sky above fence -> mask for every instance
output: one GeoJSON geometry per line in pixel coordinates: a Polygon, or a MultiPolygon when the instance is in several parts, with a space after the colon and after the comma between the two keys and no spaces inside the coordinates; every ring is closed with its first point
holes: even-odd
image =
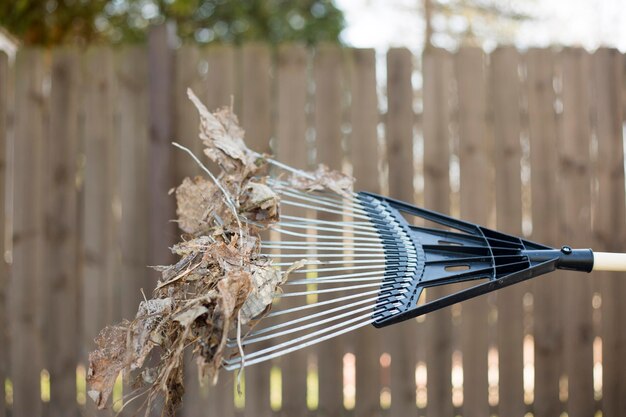
{"type": "MultiPolygon", "coordinates": [[[[510,0],[501,3],[508,4],[516,4],[538,19],[522,23],[515,37],[515,44],[520,47],[538,46],[543,47],[553,44],[572,46],[582,46],[588,49],[594,49],[601,45],[616,47],[623,51],[626,50],[626,2],[621,0],[510,0]]],[[[405,46],[416,52],[420,51],[424,44],[425,23],[422,0],[336,0],[336,4],[346,15],[347,27],[342,34],[343,41],[355,47],[374,47],[382,51],[393,46],[405,46]]],[[[468,22],[463,18],[449,20],[452,30],[464,30],[468,22]]],[[[434,36],[433,41],[435,46],[449,48],[455,45],[447,38],[434,36]]],[[[484,47],[491,49],[497,45],[498,39],[492,39],[485,42],[484,47]]],[[[435,15],[432,23],[434,27],[447,24],[440,22],[435,15]]]]}

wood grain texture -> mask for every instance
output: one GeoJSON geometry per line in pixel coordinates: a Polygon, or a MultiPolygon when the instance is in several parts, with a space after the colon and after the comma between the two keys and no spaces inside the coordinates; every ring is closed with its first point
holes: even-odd
{"type": "Polygon", "coordinates": [[[16,76],[15,95],[15,135],[13,156],[15,169],[14,174],[13,262],[9,296],[9,309],[13,316],[10,321],[12,383],[13,387],[12,415],[27,416],[42,414],[42,404],[40,400],[40,375],[44,359],[44,348],[42,334],[42,303],[45,292],[41,291],[42,281],[44,225],[43,210],[44,196],[45,116],[47,100],[42,87],[45,69],[43,51],[35,49],[24,49],[17,54],[15,65],[16,76]]]}
{"type": "MultiPolygon", "coordinates": [[[[593,224],[594,248],[599,251],[608,251],[621,252],[626,251],[626,233],[624,195],[623,146],[622,113],[626,107],[623,97],[616,86],[624,85],[624,56],[614,49],[600,48],[593,55],[592,64],[594,99],[594,119],[597,138],[597,156],[594,165],[594,170],[598,188],[593,201],[593,224]]],[[[626,407],[626,382],[623,376],[623,359],[626,355],[626,334],[623,330],[623,324],[626,317],[626,308],[623,300],[626,293],[626,285],[623,274],[615,273],[600,273],[593,276],[599,280],[602,299],[601,311],[602,317],[601,331],[602,343],[603,386],[601,407],[604,415],[619,415],[626,407]]]]}
{"type": "MultiPolygon", "coordinates": [[[[350,114],[351,132],[349,136],[349,154],[353,169],[353,174],[356,179],[355,187],[361,191],[380,192],[380,177],[381,157],[378,144],[377,127],[379,120],[376,91],[376,68],[375,51],[371,49],[352,49],[350,59],[350,87],[351,101],[350,114]]],[[[379,332],[371,326],[366,326],[358,331],[354,336],[354,351],[356,359],[356,390],[355,415],[362,416],[372,416],[378,414],[380,409],[380,379],[379,358],[381,353],[381,344],[379,332]]]]}
{"type": "MultiPolygon", "coordinates": [[[[10,77],[9,73],[10,69],[8,57],[5,52],[0,52],[0,237],[2,237],[0,244],[0,253],[5,253],[6,214],[6,201],[5,197],[6,193],[7,173],[7,156],[9,123],[8,123],[10,103],[9,91],[10,77]]],[[[7,413],[5,398],[4,382],[8,377],[8,370],[10,359],[10,352],[8,332],[9,325],[0,326],[0,346],[4,346],[0,352],[0,417],[6,417],[7,413]]],[[[9,282],[8,269],[5,260],[0,258],[0,323],[8,323],[8,319],[10,312],[8,310],[8,293],[9,282]]]]}
{"type": "MultiPolygon", "coordinates": [[[[296,45],[283,45],[278,51],[276,68],[277,80],[277,123],[276,127],[277,141],[276,155],[278,160],[296,168],[302,169],[307,168],[307,153],[306,134],[307,122],[305,108],[307,100],[307,69],[308,51],[304,46],[296,45]]],[[[309,353],[306,349],[294,352],[280,358],[279,362],[282,370],[283,379],[282,386],[282,407],[281,414],[287,416],[297,416],[306,413],[306,397],[307,387],[306,383],[307,359],[309,353]]],[[[306,215],[305,210],[292,210],[286,209],[282,212],[294,215],[306,215]]],[[[291,300],[280,300],[287,307],[293,303],[299,304],[299,298],[291,300]]]]}
{"type": "MultiPolygon", "coordinates": [[[[83,343],[82,360],[87,364],[87,354],[95,348],[94,339],[103,328],[118,319],[119,298],[115,259],[117,226],[114,210],[117,170],[115,165],[117,146],[116,140],[114,99],[115,95],[114,59],[112,49],[94,46],[83,55],[84,83],[82,102],[84,114],[84,128],[82,135],[85,163],[82,215],[82,295],[83,343]]],[[[96,413],[93,401],[87,401],[87,409],[88,413],[96,413]]]]}
{"type": "MultiPolygon", "coordinates": [[[[560,239],[565,243],[574,247],[588,247],[591,233],[591,187],[590,172],[591,113],[590,102],[591,85],[586,81],[590,79],[590,58],[588,53],[582,49],[574,49],[566,48],[559,55],[562,78],[562,91],[563,111],[560,118],[559,153],[559,183],[560,199],[563,209],[559,217],[560,239]]],[[[562,306],[564,355],[564,370],[568,378],[568,396],[567,409],[569,417],[593,415],[596,409],[593,396],[593,354],[592,291],[589,277],[579,273],[565,273],[561,276],[564,295],[562,306]]]]}
{"type": "MultiPolygon", "coordinates": [[[[345,67],[344,51],[335,45],[325,44],[316,48],[313,66],[313,77],[315,85],[314,106],[314,118],[316,157],[316,162],[323,164],[334,170],[341,170],[344,153],[342,147],[342,141],[343,135],[341,129],[345,111],[343,106],[346,92],[345,67]]],[[[343,412],[343,383],[342,360],[348,336],[340,336],[318,345],[319,413],[326,416],[340,416],[343,412]]],[[[337,216],[319,211],[318,218],[327,221],[337,220],[337,216]]],[[[320,300],[337,296],[330,294],[320,300]]]]}
{"type": "MultiPolygon", "coordinates": [[[[490,210],[493,205],[492,199],[493,180],[491,176],[493,161],[490,155],[490,145],[487,138],[487,93],[483,51],[477,48],[461,48],[455,57],[455,73],[457,81],[460,179],[460,215],[462,219],[482,225],[488,224],[490,210]]],[[[486,296],[462,303],[461,343],[463,358],[463,413],[469,415],[487,415],[489,411],[487,384],[487,354],[489,346],[488,333],[489,300],[486,296]]]]}
{"type": "MultiPolygon", "coordinates": [[[[557,245],[559,240],[558,231],[559,226],[558,215],[559,206],[556,167],[558,163],[557,134],[557,123],[554,109],[555,93],[553,86],[554,74],[554,58],[551,50],[531,49],[526,56],[528,107],[528,125],[530,146],[532,217],[533,232],[532,239],[547,245],[557,245]]],[[[559,381],[562,371],[562,357],[563,341],[562,324],[560,318],[558,273],[554,273],[547,279],[537,279],[532,283],[534,296],[533,321],[534,325],[535,361],[534,412],[538,417],[560,415],[562,408],[559,398],[559,381]]]]}
{"type": "MultiPolygon", "coordinates": [[[[423,59],[424,93],[423,125],[424,145],[424,204],[426,208],[445,213],[450,213],[450,181],[449,172],[450,150],[450,133],[449,129],[451,114],[450,104],[453,75],[453,64],[452,55],[444,50],[430,49],[425,52],[423,59]]],[[[426,333],[427,341],[426,352],[428,379],[428,393],[427,416],[453,415],[451,373],[451,361],[453,349],[452,318],[449,309],[443,309],[429,314],[426,323],[426,333]]],[[[428,301],[445,295],[440,288],[430,288],[427,294],[428,301]]]]}
{"type": "MultiPolygon", "coordinates": [[[[177,142],[193,151],[195,155],[204,159],[202,151],[202,143],[198,136],[199,134],[200,118],[197,110],[188,97],[187,88],[191,89],[202,101],[206,101],[206,72],[208,72],[208,63],[206,59],[206,50],[195,45],[183,44],[175,53],[173,96],[175,108],[173,126],[174,132],[173,137],[177,142]]],[[[201,174],[201,168],[184,152],[174,150],[174,181],[176,185],[180,184],[185,177],[191,177],[201,174]]]]}
{"type": "MultiPolygon", "coordinates": [[[[269,140],[273,133],[271,85],[272,81],[271,76],[272,65],[270,49],[266,44],[246,44],[241,48],[239,60],[241,66],[242,76],[239,81],[241,86],[241,108],[240,121],[246,133],[245,140],[248,147],[259,152],[269,152],[269,140]]],[[[270,375],[271,363],[264,362],[250,368],[246,372],[246,400],[244,414],[250,417],[261,417],[273,415],[270,405],[270,375]]]]}
{"type": "MultiPolygon", "coordinates": [[[[149,92],[148,96],[149,150],[149,162],[148,166],[149,180],[149,226],[150,230],[148,259],[149,265],[165,265],[173,262],[174,258],[169,249],[178,239],[178,234],[175,223],[169,221],[175,218],[175,201],[168,193],[175,185],[173,153],[171,142],[173,130],[173,67],[173,52],[170,47],[170,37],[166,25],[160,25],[152,28],[149,33],[148,40],[148,65],[150,69],[148,74],[149,92]]],[[[151,272],[152,278],[157,279],[159,275],[155,272],[151,272]]]]}
{"type": "Polygon", "coordinates": [[[49,190],[46,203],[46,229],[47,267],[44,272],[47,285],[47,300],[48,320],[46,324],[47,338],[46,364],[52,380],[48,412],[50,416],[79,416],[79,409],[76,400],[76,368],[78,364],[80,341],[80,326],[79,303],[80,279],[77,248],[79,235],[78,212],[79,208],[76,182],[79,153],[79,95],[81,90],[80,63],[78,51],[71,49],[58,49],[52,57],[49,135],[50,146],[46,156],[48,160],[47,165],[46,185],[49,190]]]}
{"type": "MultiPolygon", "coordinates": [[[[413,137],[414,118],[413,109],[413,89],[411,80],[413,68],[413,56],[407,48],[389,49],[387,56],[387,99],[386,130],[389,191],[389,196],[410,203],[414,203],[413,137]]],[[[384,340],[385,351],[391,354],[391,393],[392,397],[390,413],[394,415],[413,415],[416,411],[416,400],[415,371],[419,354],[423,357],[423,348],[425,341],[423,334],[424,325],[414,320],[410,320],[379,332],[379,336],[384,340]]]]}
{"type": "MultiPolygon", "coordinates": [[[[522,154],[520,141],[522,116],[521,109],[521,83],[519,75],[520,57],[515,47],[503,47],[495,50],[491,55],[490,87],[491,95],[491,109],[493,117],[495,170],[496,225],[498,230],[517,236],[522,236],[522,186],[520,173],[522,154]]],[[[521,283],[514,286],[500,290],[497,294],[498,319],[497,324],[497,340],[499,364],[499,397],[498,410],[500,415],[522,417],[526,411],[523,395],[523,339],[524,335],[523,310],[522,298],[531,286],[527,283],[521,283]]]]}

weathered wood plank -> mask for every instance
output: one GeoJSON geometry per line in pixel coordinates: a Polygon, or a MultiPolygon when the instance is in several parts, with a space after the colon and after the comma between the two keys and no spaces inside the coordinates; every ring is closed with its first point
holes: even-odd
{"type": "MultiPolygon", "coordinates": [[[[243,46],[240,52],[240,57],[242,76],[240,80],[241,90],[241,116],[240,120],[245,131],[245,140],[248,147],[259,152],[269,152],[269,140],[272,134],[273,127],[271,114],[272,108],[271,83],[271,58],[269,46],[265,44],[254,44],[250,43],[243,46]]],[[[272,415],[270,404],[270,375],[271,363],[265,362],[254,366],[246,371],[246,392],[245,415],[251,417],[260,417],[272,415]]]]}
{"type": "MultiPolygon", "coordinates": [[[[314,112],[314,118],[316,154],[316,162],[326,164],[330,169],[341,170],[343,161],[342,136],[341,127],[344,115],[343,100],[345,93],[345,73],[343,52],[337,45],[319,45],[316,50],[313,71],[315,85],[314,112]]],[[[346,337],[338,337],[321,344],[318,348],[319,413],[329,416],[340,416],[343,410],[343,386],[342,359],[345,347],[346,337]]],[[[317,217],[323,220],[333,220],[338,217],[326,213],[320,212],[317,217]]]]}
{"type": "MultiPolygon", "coordinates": [[[[205,101],[205,104],[210,111],[214,111],[225,106],[235,105],[238,101],[235,80],[235,52],[234,47],[226,45],[217,45],[208,47],[200,52],[200,57],[208,63],[208,69],[202,90],[199,92],[205,101]]],[[[209,396],[205,403],[214,409],[217,416],[229,416],[235,413],[234,403],[233,374],[223,375],[217,386],[209,388],[209,396]]],[[[217,172],[212,162],[206,163],[213,172],[217,172]]],[[[234,110],[237,115],[239,109],[235,107],[234,110]]]]}
{"type": "MultiPolygon", "coordinates": [[[[188,97],[187,92],[188,87],[204,102],[206,98],[205,93],[206,89],[205,82],[206,75],[203,71],[208,71],[208,63],[205,56],[201,56],[201,49],[196,44],[185,44],[175,51],[175,78],[172,92],[174,100],[175,114],[173,125],[175,140],[179,143],[193,151],[195,155],[204,159],[202,151],[202,143],[198,136],[200,121],[198,111],[188,97]]],[[[174,184],[179,185],[185,177],[192,177],[201,173],[201,169],[193,162],[187,154],[178,150],[174,150],[174,184]]]]}
{"type": "MultiPolygon", "coordinates": [[[[390,197],[413,203],[414,199],[413,179],[414,175],[413,162],[413,128],[414,124],[413,103],[413,89],[411,80],[413,68],[413,56],[407,48],[389,49],[387,56],[387,102],[386,127],[389,191],[390,197]]],[[[385,350],[391,354],[391,407],[390,411],[391,415],[406,416],[416,414],[416,400],[415,371],[419,348],[424,345],[424,338],[420,337],[423,332],[423,323],[418,323],[413,319],[384,330],[379,336],[386,341],[385,350]]]]}
{"type": "MultiPolygon", "coordinates": [[[[593,204],[593,230],[595,249],[601,251],[610,251],[619,252],[626,251],[626,233],[624,195],[624,175],[622,113],[626,107],[618,86],[624,86],[624,57],[618,50],[602,48],[596,51],[593,57],[594,116],[597,139],[597,159],[594,165],[595,177],[598,185],[593,204]]],[[[602,301],[601,311],[602,317],[601,331],[602,343],[602,406],[603,416],[618,415],[626,409],[626,383],[623,370],[623,359],[626,355],[626,333],[622,327],[626,318],[626,305],[624,301],[626,286],[623,275],[615,273],[594,274],[600,281],[602,301]]]]}
{"type": "MultiPolygon", "coordinates": [[[[591,202],[590,159],[589,146],[591,139],[590,82],[591,75],[589,54],[583,49],[566,48],[559,56],[562,78],[562,91],[563,111],[560,119],[559,156],[559,185],[561,208],[559,219],[560,238],[564,242],[575,247],[587,247],[591,233],[591,202]]],[[[568,415],[573,417],[593,415],[596,411],[593,395],[593,353],[592,294],[590,277],[577,273],[563,273],[561,280],[565,294],[562,306],[563,322],[564,370],[568,378],[568,398],[567,407],[568,415]]]]}
{"type": "Polygon", "coordinates": [[[36,416],[42,414],[42,404],[40,398],[40,373],[43,367],[44,346],[42,342],[42,303],[45,292],[41,290],[42,281],[44,224],[43,213],[44,197],[45,115],[47,99],[43,90],[43,83],[45,67],[43,51],[36,49],[24,49],[17,53],[15,65],[16,76],[15,95],[15,135],[13,156],[14,160],[13,253],[12,276],[9,293],[9,311],[13,314],[10,321],[11,353],[11,362],[13,390],[12,414],[18,416],[36,416]]]}
{"type": "MultiPolygon", "coordinates": [[[[350,114],[351,132],[349,136],[350,158],[353,168],[353,174],[356,179],[356,188],[363,191],[380,192],[380,154],[377,135],[377,126],[379,119],[376,91],[376,68],[375,51],[371,49],[355,49],[350,51],[350,85],[351,101],[350,114]]],[[[367,326],[356,333],[354,340],[354,351],[356,359],[356,380],[355,415],[362,416],[370,416],[378,414],[380,409],[380,386],[379,357],[381,353],[379,334],[373,327],[367,326]]]]}
{"type": "MultiPolygon", "coordinates": [[[[7,176],[7,152],[9,106],[12,104],[9,100],[9,75],[10,68],[8,58],[5,52],[0,52],[0,234],[3,238],[0,244],[0,253],[5,253],[5,241],[4,237],[6,232],[5,224],[6,222],[5,199],[7,176]]],[[[8,325],[0,326],[0,346],[2,346],[0,353],[0,417],[6,417],[7,413],[5,399],[4,381],[8,378],[8,367],[10,359],[10,351],[8,333],[8,325]]],[[[0,323],[9,323],[8,299],[7,294],[9,283],[8,269],[4,259],[0,259],[0,323]]]]}
{"type": "Polygon", "coordinates": [[[76,181],[78,162],[79,126],[80,62],[77,49],[60,49],[55,51],[52,61],[49,136],[50,146],[47,153],[47,186],[50,191],[47,196],[46,211],[47,231],[46,235],[47,267],[45,271],[48,299],[45,304],[48,310],[47,333],[47,364],[51,383],[50,402],[48,411],[50,416],[78,416],[79,410],[76,400],[76,369],[79,357],[80,335],[79,295],[80,281],[78,266],[78,205],[76,181]]]}
{"type": "MultiPolygon", "coordinates": [[[[533,229],[532,238],[536,241],[551,245],[557,245],[559,240],[558,231],[558,192],[556,170],[558,160],[556,115],[554,111],[555,93],[553,86],[554,72],[554,59],[552,51],[548,49],[531,49],[526,55],[528,99],[528,122],[530,145],[532,220],[533,229]]],[[[562,407],[559,398],[559,380],[562,368],[561,355],[563,347],[562,334],[562,324],[560,320],[559,296],[560,290],[557,272],[548,279],[533,280],[534,301],[533,328],[535,348],[534,364],[535,374],[534,397],[534,410],[537,416],[561,415],[562,407]]]]}
{"type": "MultiPolygon", "coordinates": [[[[116,277],[111,273],[112,244],[115,240],[114,196],[115,178],[110,171],[115,160],[114,97],[114,75],[112,50],[105,47],[93,47],[84,54],[83,93],[84,128],[82,135],[85,162],[83,192],[82,240],[83,246],[82,274],[83,362],[87,364],[87,354],[95,348],[94,339],[102,328],[113,323],[115,317],[114,304],[118,298],[114,286],[116,277]]],[[[88,398],[87,409],[89,413],[96,413],[94,403],[88,398]]]]}
{"type": "MultiPolygon", "coordinates": [[[[276,75],[277,73],[277,146],[276,153],[279,160],[296,168],[302,169],[307,167],[307,146],[305,137],[307,125],[305,108],[307,100],[307,65],[308,53],[305,47],[298,45],[285,45],[278,49],[276,75]]],[[[279,359],[283,377],[282,412],[290,416],[301,415],[306,412],[306,394],[307,390],[306,379],[308,350],[300,350],[279,359]]],[[[291,210],[287,209],[283,212],[301,215],[306,215],[304,210],[291,210]]],[[[287,306],[294,302],[290,300],[280,300],[287,306]]]]}
{"type": "MultiPolygon", "coordinates": [[[[423,59],[424,87],[423,131],[424,141],[424,204],[426,208],[445,213],[450,212],[450,182],[449,171],[450,149],[449,129],[451,114],[450,103],[451,93],[450,88],[453,77],[453,61],[449,52],[437,49],[430,49],[425,52],[423,59]]],[[[429,416],[453,415],[451,372],[451,362],[453,346],[451,309],[443,309],[429,314],[426,323],[427,327],[426,336],[428,341],[426,351],[428,378],[428,397],[427,412],[429,416]]],[[[427,294],[428,301],[445,295],[440,288],[430,288],[427,294]]]]}
{"type": "MultiPolygon", "coordinates": [[[[521,84],[519,74],[520,57],[515,47],[503,47],[495,50],[491,55],[490,87],[492,104],[494,139],[496,207],[496,222],[498,230],[518,236],[522,236],[522,187],[520,174],[522,153],[520,142],[521,128],[521,84]]],[[[521,283],[497,292],[497,304],[498,312],[497,331],[499,374],[499,414],[505,416],[524,416],[526,409],[523,396],[523,340],[524,334],[522,297],[530,288],[528,283],[521,283]]]]}
{"type": "MultiPolygon", "coordinates": [[[[457,80],[458,102],[459,157],[460,165],[460,214],[463,219],[483,225],[488,223],[490,210],[493,205],[492,197],[493,181],[491,177],[490,168],[493,164],[487,139],[487,93],[483,51],[477,48],[462,48],[455,56],[455,75],[457,80]]],[[[487,354],[489,346],[488,333],[488,322],[489,304],[487,296],[465,302],[462,306],[461,343],[463,358],[463,413],[469,415],[485,415],[489,414],[487,368],[487,354]]]]}
{"type": "Polygon", "coordinates": [[[241,48],[241,60],[242,76],[240,80],[241,108],[241,123],[246,133],[245,139],[248,146],[258,152],[269,152],[269,141],[273,132],[272,115],[272,80],[271,73],[272,67],[270,47],[266,44],[260,43],[248,43],[241,48]]]}
{"type": "MultiPolygon", "coordinates": [[[[172,88],[174,80],[173,73],[173,51],[169,48],[170,41],[166,25],[160,25],[151,29],[148,38],[148,65],[150,69],[148,74],[149,92],[149,108],[148,118],[150,138],[148,176],[150,209],[148,213],[150,234],[149,241],[148,261],[150,265],[164,265],[172,262],[174,258],[169,249],[179,238],[175,223],[169,221],[175,218],[175,200],[167,194],[175,184],[173,154],[171,142],[173,130],[173,93],[172,88]]],[[[154,279],[158,278],[158,273],[152,272],[154,279]]]]}

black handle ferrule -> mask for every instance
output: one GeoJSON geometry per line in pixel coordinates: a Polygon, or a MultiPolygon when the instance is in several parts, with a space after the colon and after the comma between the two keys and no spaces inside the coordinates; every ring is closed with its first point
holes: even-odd
{"type": "Polygon", "coordinates": [[[592,249],[573,249],[568,246],[564,246],[559,250],[528,250],[523,252],[529,259],[530,263],[539,263],[555,259],[557,260],[556,267],[559,269],[579,271],[588,272],[592,272],[594,260],[592,249]]]}

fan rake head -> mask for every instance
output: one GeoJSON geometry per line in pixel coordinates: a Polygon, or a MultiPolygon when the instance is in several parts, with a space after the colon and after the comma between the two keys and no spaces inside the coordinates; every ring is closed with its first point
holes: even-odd
{"type": "Polygon", "coordinates": [[[590,270],[593,262],[591,250],[572,250],[566,247],[558,250],[371,193],[356,193],[348,197],[329,192],[302,192],[276,179],[270,183],[281,196],[281,221],[271,227],[271,234],[262,243],[262,254],[289,277],[275,297],[271,312],[243,330],[240,337],[231,337],[228,342],[233,354],[224,361],[224,368],[231,370],[269,360],[371,324],[377,327],[384,327],[551,271],[557,268],[590,270]],[[440,298],[424,301],[420,299],[426,287],[447,286],[456,290],[440,298]],[[294,262],[302,260],[302,268],[289,271],[294,262]],[[466,283],[460,290],[450,284],[466,283]]]}

